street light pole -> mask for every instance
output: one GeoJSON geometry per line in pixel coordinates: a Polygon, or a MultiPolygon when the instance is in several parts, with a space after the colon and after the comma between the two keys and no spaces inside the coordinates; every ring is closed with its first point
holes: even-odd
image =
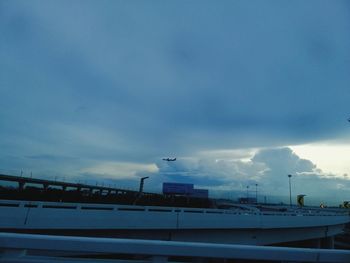
{"type": "Polygon", "coordinates": [[[292,175],[290,174],[288,174],[289,182],[289,188],[290,202],[290,206],[292,206],[291,190],[291,179],[292,175]]]}
{"type": "Polygon", "coordinates": [[[139,190],[139,194],[142,194],[143,192],[144,180],[148,179],[150,177],[146,176],[148,177],[142,177],[140,180],[139,190]]]}
{"type": "Polygon", "coordinates": [[[256,188],[256,203],[258,203],[258,184],[255,184],[256,188]]]}

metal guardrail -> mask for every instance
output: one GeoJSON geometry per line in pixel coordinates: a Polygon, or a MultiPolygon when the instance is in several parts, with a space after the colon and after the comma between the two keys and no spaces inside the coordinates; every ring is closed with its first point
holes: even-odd
{"type": "Polygon", "coordinates": [[[188,257],[192,259],[224,259],[258,260],[281,261],[304,262],[350,262],[350,250],[345,250],[274,247],[205,243],[184,242],[145,240],[104,238],[82,237],[40,235],[9,233],[0,233],[0,262],[85,262],[126,262],[115,259],[90,259],[91,254],[105,255],[118,254],[148,256],[148,262],[167,262],[170,257],[188,257]],[[45,253],[34,256],[29,255],[34,251],[40,251],[45,253]],[[65,257],[56,256],[58,252],[65,252],[65,257]],[[77,257],[77,254],[84,255],[86,257],[77,257]],[[74,258],[68,255],[76,256],[74,258]]]}

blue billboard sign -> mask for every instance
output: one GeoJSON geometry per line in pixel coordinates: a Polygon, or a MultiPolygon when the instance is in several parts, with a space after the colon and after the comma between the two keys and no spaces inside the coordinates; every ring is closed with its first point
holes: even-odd
{"type": "Polygon", "coordinates": [[[176,183],[163,183],[163,194],[191,194],[193,191],[194,184],[176,183]]]}

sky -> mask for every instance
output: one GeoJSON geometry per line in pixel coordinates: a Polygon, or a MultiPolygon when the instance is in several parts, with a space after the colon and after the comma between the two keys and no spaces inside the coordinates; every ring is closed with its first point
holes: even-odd
{"type": "Polygon", "coordinates": [[[277,202],[287,202],[289,198],[287,174],[291,174],[293,195],[306,194],[305,202],[337,204],[350,198],[349,156],[350,150],[349,93],[350,73],[350,5],[348,1],[252,1],[105,1],[15,1],[0,0],[0,173],[61,180],[114,185],[125,188],[137,189],[140,176],[150,176],[145,185],[145,190],[160,192],[162,182],[176,182],[193,183],[198,187],[210,189],[210,196],[230,198],[258,194],[260,201],[264,198],[277,202]],[[178,157],[176,162],[161,161],[165,157],[178,157]]]}

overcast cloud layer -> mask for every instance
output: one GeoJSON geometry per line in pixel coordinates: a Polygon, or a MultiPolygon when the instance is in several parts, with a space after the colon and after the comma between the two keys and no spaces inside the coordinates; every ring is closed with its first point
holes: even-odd
{"type": "Polygon", "coordinates": [[[241,191],[248,184],[258,183],[267,196],[271,190],[278,195],[285,195],[286,173],[296,174],[296,191],[321,196],[343,193],[337,199],[347,198],[342,189],[350,189],[347,178],[324,173],[308,160],[302,160],[286,146],[329,140],[349,141],[349,125],[346,121],[349,113],[350,53],[350,4],[346,1],[157,1],[146,2],[112,1],[0,1],[0,170],[15,173],[22,169],[42,177],[62,176],[95,180],[118,179],[131,187],[140,175],[151,173],[154,177],[154,185],[159,185],[162,180],[192,181],[204,187],[241,191]],[[163,156],[179,156],[177,164],[167,164],[160,161],[163,156]],[[328,189],[320,194],[316,183],[328,189]]]}

